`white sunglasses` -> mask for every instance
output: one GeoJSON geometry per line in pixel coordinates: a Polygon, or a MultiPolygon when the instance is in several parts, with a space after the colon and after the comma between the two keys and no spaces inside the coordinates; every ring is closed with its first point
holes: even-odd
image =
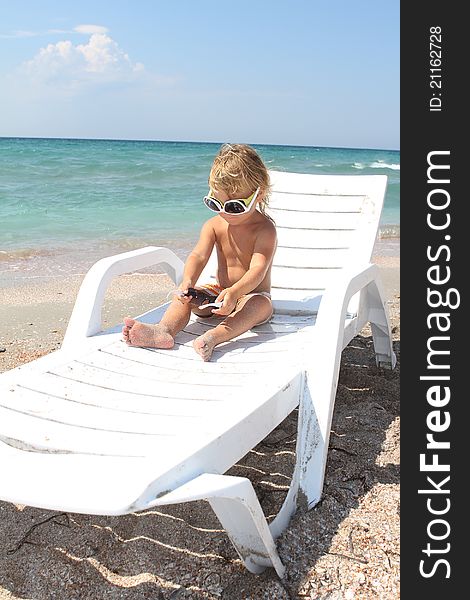
{"type": "Polygon", "coordinates": [[[245,199],[229,199],[223,203],[219,200],[207,194],[203,199],[204,203],[211,211],[219,213],[222,212],[232,215],[241,214],[248,212],[251,204],[255,201],[260,189],[259,186],[255,192],[245,199]]]}

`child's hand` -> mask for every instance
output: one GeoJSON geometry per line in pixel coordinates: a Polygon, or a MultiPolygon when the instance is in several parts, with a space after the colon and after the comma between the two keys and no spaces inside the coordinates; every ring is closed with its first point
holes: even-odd
{"type": "Polygon", "coordinates": [[[193,287],[190,279],[186,279],[185,281],[183,278],[183,280],[177,289],[185,293],[187,292],[189,287],[193,287]]]}
{"type": "Polygon", "coordinates": [[[235,308],[238,299],[230,292],[230,288],[227,288],[220,293],[216,299],[217,302],[222,302],[222,306],[217,309],[212,309],[212,313],[219,316],[227,316],[232,313],[235,308]]]}
{"type": "Polygon", "coordinates": [[[188,288],[191,287],[191,281],[189,280],[187,281],[183,281],[176,292],[175,293],[176,298],[183,304],[188,304],[192,300],[192,296],[184,295],[188,293],[188,288]]]}
{"type": "Polygon", "coordinates": [[[182,304],[188,304],[191,302],[192,298],[192,296],[187,296],[181,293],[182,294],[177,294],[176,297],[182,304]]]}

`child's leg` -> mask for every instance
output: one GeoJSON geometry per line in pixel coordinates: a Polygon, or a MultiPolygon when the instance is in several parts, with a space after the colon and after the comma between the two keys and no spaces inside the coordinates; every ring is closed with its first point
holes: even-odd
{"type": "Polygon", "coordinates": [[[184,328],[190,319],[191,308],[189,304],[184,304],[177,299],[173,299],[162,318],[160,322],[154,325],[146,324],[128,317],[124,318],[124,326],[122,331],[124,340],[127,344],[132,346],[162,348],[173,348],[175,335],[184,328]]]}
{"type": "Polygon", "coordinates": [[[270,298],[257,294],[243,297],[239,302],[235,311],[228,316],[218,325],[212,330],[199,337],[193,342],[193,346],[198,354],[200,354],[204,361],[209,361],[214,348],[219,344],[230,340],[240,335],[253,327],[266,321],[272,314],[272,304],[270,298]]]}

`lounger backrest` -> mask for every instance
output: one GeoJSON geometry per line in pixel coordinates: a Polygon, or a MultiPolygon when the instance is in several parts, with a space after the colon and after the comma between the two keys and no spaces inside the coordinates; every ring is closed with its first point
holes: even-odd
{"type": "MultiPolygon", "coordinates": [[[[340,270],[348,266],[369,264],[377,232],[388,178],[384,175],[372,176],[361,175],[337,176],[270,171],[272,188],[268,213],[275,220],[278,236],[278,247],[273,261],[272,276],[272,297],[276,312],[300,312],[311,313],[317,311],[324,290],[340,270]]],[[[207,281],[209,275],[215,276],[216,260],[214,254],[199,281],[207,281]]],[[[354,313],[358,303],[356,298],[349,306],[348,310],[354,313]]]]}

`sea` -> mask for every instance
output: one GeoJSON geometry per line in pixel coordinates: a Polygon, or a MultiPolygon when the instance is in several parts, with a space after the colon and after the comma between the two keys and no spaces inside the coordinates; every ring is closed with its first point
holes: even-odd
{"type": "MultiPolygon", "coordinates": [[[[0,138],[0,287],[64,275],[83,274],[99,258],[148,245],[169,247],[184,260],[197,240],[201,225],[210,215],[201,200],[208,190],[207,181],[212,162],[221,144],[200,142],[19,138],[0,138]]],[[[384,174],[389,177],[378,237],[386,253],[388,248],[396,248],[400,235],[400,152],[389,150],[252,144],[270,170],[325,174],[384,174]]]]}

